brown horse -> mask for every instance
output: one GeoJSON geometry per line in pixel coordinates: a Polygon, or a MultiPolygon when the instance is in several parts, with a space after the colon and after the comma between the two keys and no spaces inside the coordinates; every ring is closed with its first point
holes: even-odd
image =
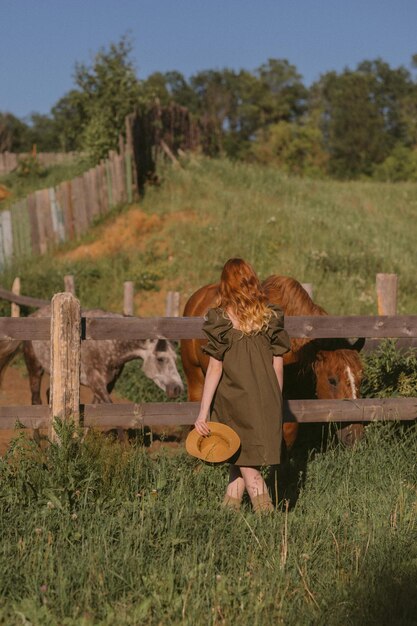
{"type": "MultiPolygon", "coordinates": [[[[291,352],[284,355],[284,396],[288,399],[307,399],[312,398],[329,399],[358,398],[362,374],[362,366],[358,353],[364,344],[364,339],[358,339],[354,344],[345,339],[291,339],[291,352]]],[[[263,286],[270,302],[279,305],[287,316],[327,315],[326,311],[314,303],[302,286],[294,278],[274,275],[264,281],[263,286]]],[[[181,340],[181,355],[188,386],[189,401],[200,401],[204,383],[204,378],[208,363],[208,356],[201,351],[204,340],[181,340]]],[[[203,287],[193,294],[185,305],[184,316],[204,316],[208,309],[215,305],[218,285],[212,284],[203,287]]],[[[339,437],[347,446],[362,437],[364,427],[360,424],[346,426],[337,433],[339,437]]],[[[292,447],[298,432],[298,424],[292,422],[283,424],[283,437],[288,448],[292,447]]]]}

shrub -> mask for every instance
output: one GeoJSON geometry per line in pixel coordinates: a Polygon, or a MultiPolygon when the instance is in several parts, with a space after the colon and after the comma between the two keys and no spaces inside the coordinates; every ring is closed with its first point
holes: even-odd
{"type": "Polygon", "coordinates": [[[417,395],[417,350],[410,349],[406,352],[401,352],[397,350],[396,341],[392,340],[386,340],[380,344],[377,350],[365,357],[365,362],[364,379],[362,385],[362,395],[366,397],[374,397],[411,396],[417,395]]]}

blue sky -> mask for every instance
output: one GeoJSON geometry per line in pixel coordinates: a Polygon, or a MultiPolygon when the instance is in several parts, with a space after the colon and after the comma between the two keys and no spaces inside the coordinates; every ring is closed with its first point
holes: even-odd
{"type": "Polygon", "coordinates": [[[48,113],[52,105],[73,86],[72,75],[76,61],[88,63],[99,48],[119,39],[127,30],[131,33],[138,76],[144,78],[154,71],[179,70],[187,77],[199,70],[226,67],[253,70],[269,58],[286,58],[295,65],[308,85],[329,69],[342,70],[345,66],[354,67],[360,60],[381,57],[395,67],[402,65],[410,69],[411,56],[417,53],[417,0],[0,0],[0,111],[9,111],[22,118],[33,111],[48,113]]]}

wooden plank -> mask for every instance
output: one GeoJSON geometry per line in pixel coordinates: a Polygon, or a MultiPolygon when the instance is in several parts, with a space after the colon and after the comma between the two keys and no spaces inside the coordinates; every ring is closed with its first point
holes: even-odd
{"type": "Polygon", "coordinates": [[[14,255],[16,259],[22,256],[24,252],[24,245],[22,239],[22,221],[21,217],[22,209],[22,204],[25,202],[19,201],[10,207],[13,237],[14,251],[14,255]]]}
{"type": "Polygon", "coordinates": [[[0,340],[20,340],[42,339],[50,340],[50,318],[12,318],[0,317],[0,340]]]}
{"type": "Polygon", "coordinates": [[[63,211],[60,203],[58,194],[56,188],[49,188],[49,195],[51,211],[52,228],[54,233],[54,241],[57,243],[61,242],[65,240],[65,229],[63,211]]]}
{"type": "Polygon", "coordinates": [[[2,228],[3,250],[5,264],[10,263],[13,255],[13,235],[12,228],[11,213],[8,209],[0,213],[2,228]]]}
{"type": "Polygon", "coordinates": [[[0,406],[0,430],[12,430],[17,427],[22,426],[26,428],[37,429],[48,429],[50,421],[49,407],[45,405],[31,405],[25,406],[21,405],[19,406],[0,406]]]}
{"type": "Polygon", "coordinates": [[[90,221],[90,217],[88,213],[85,180],[83,175],[78,178],[79,191],[78,200],[78,213],[79,223],[81,227],[81,232],[83,233],[87,231],[89,226],[90,221]]]}
{"type": "Polygon", "coordinates": [[[397,315],[397,290],[398,280],[396,274],[392,274],[378,273],[376,276],[376,285],[378,308],[378,315],[397,315]]]}
{"type": "MultiPolygon", "coordinates": [[[[291,400],[284,402],[284,422],[308,423],[394,421],[412,421],[417,419],[417,398],[367,398],[351,400],[291,400]]],[[[169,425],[192,425],[197,417],[200,405],[196,402],[178,403],[164,403],[80,405],[84,416],[83,425],[87,427],[114,428],[140,428],[144,426],[169,425]]],[[[0,429],[13,429],[17,420],[24,426],[30,428],[47,428],[50,422],[48,406],[37,405],[33,406],[0,406],[0,429]]]]}
{"type": "Polygon", "coordinates": [[[92,215],[94,219],[100,214],[99,197],[98,189],[97,184],[98,177],[97,176],[97,167],[90,170],[91,199],[91,209],[92,215]]]}
{"type": "Polygon", "coordinates": [[[130,153],[126,151],[125,156],[125,174],[127,202],[132,204],[133,198],[132,174],[132,158],[130,153]]]}
{"type": "MultiPolygon", "coordinates": [[[[388,398],[380,399],[369,398],[352,400],[291,400],[284,403],[284,422],[313,423],[346,422],[396,421],[400,420],[409,421],[417,419],[417,398],[388,398]]],[[[114,428],[140,428],[144,426],[161,425],[189,425],[193,424],[198,414],[200,406],[199,402],[173,403],[113,404],[84,405],[84,425],[114,428]]]]}
{"type": "MultiPolygon", "coordinates": [[[[326,338],[369,337],[417,337],[417,316],[374,317],[370,316],[315,316],[303,317],[285,317],[285,327],[291,337],[326,338]]],[[[164,337],[168,339],[181,339],[204,338],[202,330],[203,318],[193,317],[162,317],[158,318],[130,318],[118,320],[116,324],[113,318],[86,318],[86,339],[140,339],[164,337]]]]}
{"type": "Polygon", "coordinates": [[[52,223],[51,208],[50,204],[49,191],[48,189],[43,189],[35,192],[36,204],[36,212],[38,217],[39,247],[41,254],[45,253],[50,248],[54,242],[55,238],[52,223]]]}
{"type": "Polygon", "coordinates": [[[27,207],[29,219],[30,231],[31,242],[31,246],[33,253],[38,254],[40,253],[39,229],[38,224],[38,219],[36,207],[36,198],[34,192],[28,196],[27,201],[27,207]]]}
{"type": "Polygon", "coordinates": [[[47,300],[46,300],[24,296],[14,294],[13,291],[9,291],[2,288],[0,288],[0,299],[5,299],[12,302],[26,306],[38,307],[42,307],[51,303],[47,300]]]}
{"type": "Polygon", "coordinates": [[[1,272],[4,269],[6,261],[4,250],[3,235],[1,218],[0,220],[0,268],[1,272]]]}
{"type": "MultiPolygon", "coordinates": [[[[169,318],[140,318],[132,317],[115,319],[110,317],[94,318],[86,317],[85,322],[85,339],[89,340],[108,339],[140,339],[164,337],[168,339],[179,339],[204,338],[201,328],[204,318],[191,317],[169,318]]],[[[7,318],[0,318],[0,338],[24,338],[20,335],[29,331],[23,330],[24,326],[15,326],[19,323],[27,324],[27,328],[35,329],[38,323],[40,328],[47,318],[24,318],[19,320],[7,318]],[[18,333],[15,337],[14,333],[18,333]]],[[[7,295],[6,299],[31,306],[43,306],[47,301],[21,296],[15,296],[10,292],[0,289],[0,298],[3,293],[7,295]]],[[[407,338],[417,337],[417,316],[398,316],[407,318],[407,338]]],[[[370,317],[365,325],[366,317],[362,323],[362,329],[367,328],[361,336],[374,336],[379,331],[375,329],[374,319],[380,319],[370,317]]],[[[298,325],[298,333],[291,336],[300,336],[305,324],[298,325]]],[[[315,334],[321,333],[328,337],[327,329],[322,327],[321,332],[318,328],[315,334]]],[[[382,328],[380,337],[393,336],[387,333],[386,328],[382,328]]],[[[339,337],[343,337],[346,333],[339,332],[339,337]]],[[[295,318],[289,317],[285,319],[289,322],[295,318]]],[[[46,337],[41,330],[42,337],[35,338],[42,338],[46,337]]],[[[354,331],[351,335],[358,336],[354,331]]],[[[338,318],[343,320],[349,318],[338,318]]],[[[397,323],[397,327],[402,327],[397,323]]],[[[309,318],[313,320],[318,318],[309,318]]]]}
{"type": "Polygon", "coordinates": [[[81,326],[81,313],[79,301],[70,293],[58,293],[52,298],[51,307],[51,325],[50,329],[51,343],[50,415],[51,419],[50,432],[52,440],[59,441],[59,437],[54,428],[54,417],[64,421],[70,421],[78,425],[79,421],[81,342],[80,332],[81,326]]]}
{"type": "Polygon", "coordinates": [[[73,199],[72,186],[72,181],[64,181],[59,187],[59,195],[63,210],[66,236],[67,239],[73,239],[75,235],[74,218],[72,197],[73,199]]]}
{"type": "Polygon", "coordinates": [[[285,327],[291,337],[316,338],[379,337],[409,337],[416,336],[417,330],[417,316],[313,316],[307,317],[297,316],[285,318],[285,327]]]}
{"type": "Polygon", "coordinates": [[[128,316],[134,316],[134,281],[126,281],[123,283],[124,287],[123,312],[123,315],[128,316]]]}
{"type": "MultiPolygon", "coordinates": [[[[21,284],[20,277],[16,277],[13,282],[12,287],[12,293],[19,296],[20,294],[21,284]]],[[[15,318],[19,318],[20,316],[20,306],[14,302],[12,302],[11,305],[11,317],[15,318]]]]}
{"type": "Polygon", "coordinates": [[[107,172],[105,162],[101,160],[99,167],[99,179],[100,201],[100,213],[103,215],[108,213],[109,207],[109,198],[107,176],[107,172]]]}
{"type": "Polygon", "coordinates": [[[111,172],[111,168],[109,160],[105,161],[106,174],[106,178],[108,197],[108,209],[110,209],[114,206],[113,191],[112,177],[111,172]]]}
{"type": "Polygon", "coordinates": [[[72,294],[75,295],[75,283],[74,276],[72,275],[64,275],[64,291],[72,294]]]}
{"type": "Polygon", "coordinates": [[[84,206],[86,218],[90,225],[92,221],[94,216],[92,205],[92,200],[91,179],[89,170],[82,175],[83,185],[84,206]]]}

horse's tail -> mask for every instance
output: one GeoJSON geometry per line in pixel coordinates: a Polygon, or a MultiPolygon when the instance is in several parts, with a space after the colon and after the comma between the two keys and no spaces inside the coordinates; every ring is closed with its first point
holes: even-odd
{"type": "Polygon", "coordinates": [[[22,341],[16,340],[0,340],[0,386],[1,384],[5,370],[19,349],[22,341]]]}

